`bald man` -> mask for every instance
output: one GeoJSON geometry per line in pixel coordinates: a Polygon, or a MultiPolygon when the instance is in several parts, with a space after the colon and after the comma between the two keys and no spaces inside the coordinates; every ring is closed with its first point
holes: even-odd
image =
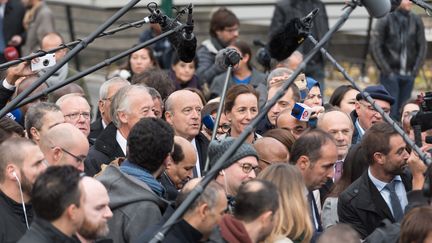
{"type": "Polygon", "coordinates": [[[50,128],[42,138],[40,143],[40,147],[45,156],[46,159],[50,165],[71,165],[75,167],[81,171],[84,171],[84,161],[86,157],[89,150],[89,144],[87,139],[81,131],[77,128],[71,124],[67,123],[62,123],[50,128]]]}
{"type": "Polygon", "coordinates": [[[276,127],[278,128],[282,128],[290,131],[296,140],[306,131],[308,127],[308,123],[304,121],[301,121],[297,119],[293,116],[291,114],[291,110],[287,109],[280,113],[276,119],[276,127]]]}
{"type": "Polygon", "coordinates": [[[77,127],[87,138],[90,132],[90,131],[91,109],[89,103],[81,94],[73,93],[69,94],[63,96],[58,99],[56,103],[60,108],[64,116],[66,123],[69,123],[77,127]]]}
{"type": "Polygon", "coordinates": [[[196,168],[194,170],[194,177],[200,177],[201,173],[205,166],[206,155],[209,141],[200,131],[201,125],[201,111],[203,107],[203,104],[198,94],[188,90],[178,90],[169,95],[165,103],[165,120],[174,128],[176,135],[180,136],[188,140],[194,145],[198,160],[196,164],[196,168]]]}
{"type": "Polygon", "coordinates": [[[101,182],[91,177],[86,176],[82,180],[83,193],[85,198],[83,207],[85,216],[84,221],[82,225],[78,231],[77,236],[82,243],[89,242],[93,242],[97,240],[107,236],[109,232],[108,224],[108,220],[112,218],[113,214],[109,207],[109,202],[110,202],[107,190],[106,189],[101,182]]]}
{"type": "MultiPolygon", "coordinates": [[[[47,79],[46,83],[50,86],[52,86],[62,82],[68,78],[76,74],[78,72],[72,68],[67,63],[63,66],[47,79]]],[[[41,50],[47,51],[55,48],[60,46],[60,45],[64,44],[64,39],[59,33],[55,32],[50,32],[43,37],[41,41],[41,50]]],[[[68,49],[64,48],[59,50],[55,52],[55,58],[57,63],[63,59],[66,54],[68,49]]],[[[74,81],[74,84],[78,84],[83,90],[83,91],[88,98],[89,94],[87,86],[83,78],[74,81]]],[[[42,69],[39,73],[40,77],[41,76],[50,69],[42,69]]]]}
{"type": "Polygon", "coordinates": [[[346,156],[351,145],[352,136],[354,129],[353,124],[350,117],[344,112],[337,110],[327,112],[320,116],[318,120],[318,127],[332,135],[336,142],[338,153],[338,160],[344,160],[346,156]]]}
{"type": "Polygon", "coordinates": [[[286,147],[281,142],[274,138],[270,137],[264,137],[257,140],[253,145],[258,154],[259,159],[258,161],[258,165],[261,171],[269,166],[274,163],[288,163],[289,153],[286,147]]]}
{"type": "Polygon", "coordinates": [[[161,177],[160,181],[167,191],[167,199],[173,202],[176,198],[179,190],[183,188],[184,184],[192,178],[193,178],[193,169],[196,163],[196,155],[195,150],[193,146],[188,140],[184,138],[179,136],[175,136],[174,141],[174,150],[171,154],[171,159],[167,162],[166,168],[161,177]]]}

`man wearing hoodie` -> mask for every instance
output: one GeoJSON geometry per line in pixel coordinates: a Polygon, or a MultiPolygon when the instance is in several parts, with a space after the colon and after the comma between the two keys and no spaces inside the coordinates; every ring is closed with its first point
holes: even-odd
{"type": "Polygon", "coordinates": [[[118,166],[112,164],[107,167],[97,179],[107,188],[110,200],[110,207],[113,213],[113,217],[108,223],[110,232],[109,236],[115,243],[132,242],[137,239],[140,233],[144,231],[147,227],[157,223],[161,218],[168,204],[163,198],[165,190],[161,184],[156,180],[162,173],[168,160],[174,144],[174,132],[170,125],[161,119],[151,118],[143,118],[133,127],[128,137],[128,152],[127,159],[118,166]]]}

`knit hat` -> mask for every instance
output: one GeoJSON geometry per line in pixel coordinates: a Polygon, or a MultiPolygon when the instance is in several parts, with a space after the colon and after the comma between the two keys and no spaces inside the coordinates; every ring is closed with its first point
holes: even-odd
{"type": "Polygon", "coordinates": [[[383,85],[379,85],[375,86],[369,86],[364,89],[364,91],[358,94],[357,94],[356,98],[358,101],[361,100],[365,99],[363,92],[367,92],[373,99],[376,99],[386,101],[390,103],[390,105],[393,105],[395,101],[394,99],[385,88],[383,85]]]}
{"type": "MultiPolygon", "coordinates": [[[[210,167],[213,167],[219,158],[231,147],[235,140],[235,139],[231,137],[226,138],[219,141],[215,140],[209,144],[208,153],[210,161],[210,167]]],[[[225,161],[224,169],[230,166],[235,162],[245,157],[252,156],[256,157],[258,160],[258,155],[254,147],[250,144],[245,142],[241,144],[239,148],[225,161]]]]}

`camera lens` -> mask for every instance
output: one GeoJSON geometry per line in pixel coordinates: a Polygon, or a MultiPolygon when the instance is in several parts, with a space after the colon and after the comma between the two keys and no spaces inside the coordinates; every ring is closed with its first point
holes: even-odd
{"type": "Polygon", "coordinates": [[[45,59],[43,62],[43,66],[48,66],[50,62],[48,59],[45,59]]]}

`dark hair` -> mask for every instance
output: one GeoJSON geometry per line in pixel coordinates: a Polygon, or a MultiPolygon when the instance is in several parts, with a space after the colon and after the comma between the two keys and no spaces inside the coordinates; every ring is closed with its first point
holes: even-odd
{"type": "Polygon", "coordinates": [[[171,152],[171,157],[174,163],[177,164],[185,158],[185,156],[182,148],[180,144],[174,143],[174,148],[172,154],[171,152]]]}
{"type": "Polygon", "coordinates": [[[351,147],[343,163],[343,171],[341,177],[332,187],[327,197],[338,197],[340,193],[341,193],[353,182],[360,177],[363,173],[368,167],[368,160],[366,159],[366,155],[363,149],[360,144],[356,144],[351,147]]]}
{"type": "Polygon", "coordinates": [[[217,36],[216,32],[219,31],[223,30],[227,27],[229,27],[240,24],[240,22],[236,15],[230,10],[224,7],[220,7],[219,9],[214,12],[211,18],[210,23],[210,28],[209,32],[212,37],[217,37],[217,36]]]}
{"type": "Polygon", "coordinates": [[[385,122],[381,122],[375,124],[368,129],[362,138],[361,145],[365,151],[369,164],[374,164],[374,153],[379,152],[386,155],[390,152],[391,148],[389,142],[391,136],[398,135],[397,131],[389,124],[385,122]]]}
{"type": "Polygon", "coordinates": [[[249,57],[249,59],[247,63],[248,68],[252,70],[253,67],[251,63],[252,57],[252,52],[250,46],[244,41],[240,40],[236,40],[235,42],[231,44],[233,46],[237,48],[238,48],[242,55],[243,56],[247,54],[249,57]]]}
{"type": "Polygon", "coordinates": [[[432,206],[422,206],[420,207],[416,207],[406,214],[401,224],[400,236],[399,241],[401,243],[423,243],[428,236],[432,230],[431,218],[432,218],[432,206]]]}
{"type": "Polygon", "coordinates": [[[151,70],[147,70],[142,73],[133,76],[132,79],[131,83],[134,84],[143,84],[149,87],[155,88],[160,94],[163,101],[164,100],[175,90],[173,83],[165,71],[158,69],[149,69],[151,70]]]}
{"type": "Polygon", "coordinates": [[[293,144],[294,144],[296,139],[294,137],[290,131],[286,129],[280,128],[274,128],[276,129],[271,129],[267,131],[263,134],[263,137],[271,137],[279,141],[280,142],[287,148],[288,152],[291,152],[293,144]]]}
{"type": "Polygon", "coordinates": [[[239,84],[238,85],[234,85],[228,89],[224,105],[224,111],[226,112],[230,112],[235,104],[235,102],[238,96],[242,94],[252,94],[256,96],[258,102],[259,98],[259,94],[251,85],[239,84]]]}
{"type": "Polygon", "coordinates": [[[238,193],[236,197],[236,201],[234,211],[234,217],[238,219],[246,222],[250,222],[258,218],[262,214],[267,211],[276,212],[279,206],[279,199],[278,190],[276,186],[272,183],[268,181],[259,179],[254,179],[242,184],[239,188],[238,193]]]}
{"type": "Polygon", "coordinates": [[[32,206],[37,216],[51,222],[59,218],[70,205],[74,204],[78,207],[80,207],[81,192],[79,187],[80,177],[81,179],[80,172],[75,167],[67,165],[65,166],[51,166],[37,178],[32,191],[32,206]]]}
{"type": "Polygon", "coordinates": [[[22,137],[26,136],[25,135],[24,128],[18,123],[12,119],[6,116],[0,118],[0,130],[1,128],[0,135],[0,143],[1,143],[12,136],[14,133],[22,137]]]}
{"type": "Polygon", "coordinates": [[[305,133],[300,136],[293,145],[290,155],[290,163],[295,165],[298,159],[302,156],[307,156],[312,164],[316,162],[320,158],[321,154],[321,147],[329,142],[334,143],[334,140],[332,136],[326,132],[318,128],[316,128],[305,133]]]}
{"type": "Polygon", "coordinates": [[[167,122],[161,119],[153,118],[143,118],[133,126],[129,135],[127,144],[129,149],[127,158],[130,162],[138,165],[152,173],[158,170],[167,156],[172,150],[174,143],[174,130],[167,122]]]}
{"type": "Polygon", "coordinates": [[[342,85],[335,89],[331,97],[330,96],[329,104],[333,105],[334,106],[340,107],[340,104],[343,99],[343,98],[348,91],[355,88],[351,85],[342,85]]]}
{"type": "Polygon", "coordinates": [[[32,135],[30,131],[31,127],[37,128],[35,129],[40,130],[43,125],[43,117],[49,112],[61,112],[60,107],[55,104],[47,102],[40,102],[30,106],[25,116],[25,123],[24,121],[26,131],[29,138],[32,139],[32,135]]]}
{"type": "MultiPolygon", "coordinates": [[[[125,67],[128,71],[130,71],[132,78],[137,74],[132,73],[131,64],[130,60],[131,60],[133,53],[137,52],[138,51],[143,49],[147,50],[149,57],[151,61],[155,68],[159,68],[159,64],[156,57],[155,57],[153,49],[150,47],[144,47],[130,54],[128,57],[125,67]]],[[[134,47],[138,44],[136,44],[132,46],[134,47]]]]}
{"type": "MultiPolygon", "coordinates": [[[[181,61],[179,58],[177,53],[175,52],[172,54],[171,63],[172,66],[175,65],[181,61]]],[[[195,57],[192,61],[196,69],[197,65],[197,58],[195,57]]]]}

